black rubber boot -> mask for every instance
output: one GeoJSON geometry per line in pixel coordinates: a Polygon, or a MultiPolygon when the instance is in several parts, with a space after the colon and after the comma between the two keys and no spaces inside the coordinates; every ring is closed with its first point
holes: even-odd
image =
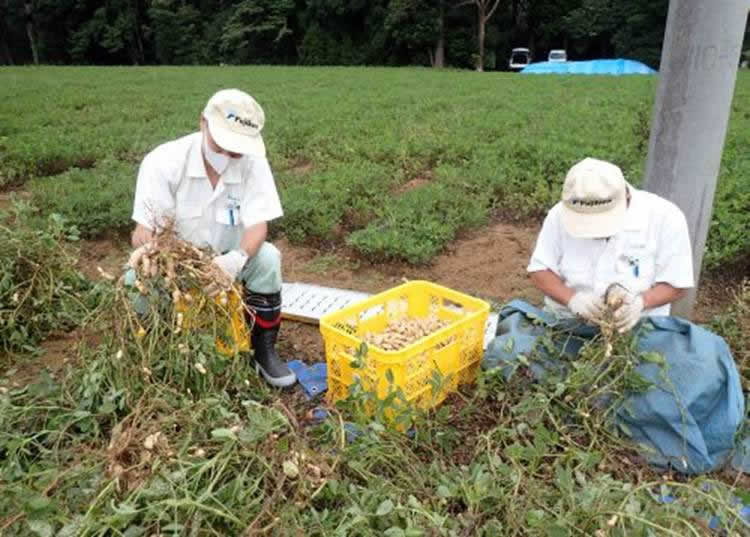
{"type": "MultiPolygon", "coordinates": [[[[275,346],[281,322],[281,293],[263,294],[245,290],[245,302],[251,311],[255,312],[255,318],[251,333],[251,342],[253,350],[256,369],[270,385],[281,388],[288,387],[296,383],[296,376],[279,357],[276,351],[275,346]]],[[[246,310],[245,314],[248,325],[252,322],[251,316],[246,310]]]]}

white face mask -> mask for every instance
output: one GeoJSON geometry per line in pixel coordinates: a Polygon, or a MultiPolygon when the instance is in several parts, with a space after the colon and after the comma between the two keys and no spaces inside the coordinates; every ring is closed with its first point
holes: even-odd
{"type": "Polygon", "coordinates": [[[230,157],[224,154],[217,153],[210,148],[207,143],[207,138],[205,132],[203,134],[203,153],[205,158],[213,169],[220,175],[225,171],[230,161],[230,157]]]}

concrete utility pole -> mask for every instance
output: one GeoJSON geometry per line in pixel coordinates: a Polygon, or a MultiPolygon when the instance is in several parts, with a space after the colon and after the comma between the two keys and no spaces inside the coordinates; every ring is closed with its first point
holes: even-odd
{"type": "MultiPolygon", "coordinates": [[[[727,128],[741,50],[750,4],[750,0],[670,0],[661,61],[659,86],[654,108],[646,170],[645,188],[674,202],[683,210],[687,219],[693,246],[693,262],[697,284],[699,277],[706,239],[711,220],[714,195],[727,128]]],[[[673,314],[690,318],[695,300],[695,289],[673,307],[673,314]]]]}

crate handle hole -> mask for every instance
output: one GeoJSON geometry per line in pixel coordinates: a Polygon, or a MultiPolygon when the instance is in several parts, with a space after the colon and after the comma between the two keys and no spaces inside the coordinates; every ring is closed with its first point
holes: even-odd
{"type": "Polygon", "coordinates": [[[464,313],[464,305],[460,303],[450,300],[446,298],[443,298],[443,307],[452,311],[459,313],[464,313]]]}
{"type": "Polygon", "coordinates": [[[384,310],[383,309],[383,305],[378,305],[367,309],[359,313],[359,318],[360,322],[364,321],[382,314],[384,310]]]}

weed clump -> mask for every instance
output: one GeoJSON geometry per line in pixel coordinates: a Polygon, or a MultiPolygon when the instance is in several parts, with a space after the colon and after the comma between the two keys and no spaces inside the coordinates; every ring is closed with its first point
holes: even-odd
{"type": "Polygon", "coordinates": [[[117,376],[116,385],[132,386],[131,397],[141,396],[143,384],[155,384],[197,398],[216,393],[231,393],[247,372],[240,351],[248,351],[246,318],[253,319],[253,312],[245,306],[236,284],[227,280],[212,260],[212,254],[179,238],[170,226],[149,244],[135,251],[128,260],[126,272],[117,285],[116,298],[117,305],[112,315],[117,353],[121,354],[123,367],[113,366],[110,371],[117,376]],[[133,382],[131,371],[134,361],[138,363],[138,381],[133,382]]]}
{"type": "Polygon", "coordinates": [[[738,288],[726,312],[718,316],[713,320],[712,329],[726,339],[733,353],[738,366],[745,390],[750,390],[750,279],[744,279],[738,288]]]}
{"type": "Polygon", "coordinates": [[[33,226],[29,223],[34,217],[35,209],[28,204],[16,202],[8,212],[0,212],[0,350],[7,352],[34,351],[39,343],[52,332],[71,329],[83,323],[95,303],[89,293],[93,287],[75,267],[76,260],[67,241],[77,240],[77,230],[59,215],[53,214],[40,226],[33,226]]]}

